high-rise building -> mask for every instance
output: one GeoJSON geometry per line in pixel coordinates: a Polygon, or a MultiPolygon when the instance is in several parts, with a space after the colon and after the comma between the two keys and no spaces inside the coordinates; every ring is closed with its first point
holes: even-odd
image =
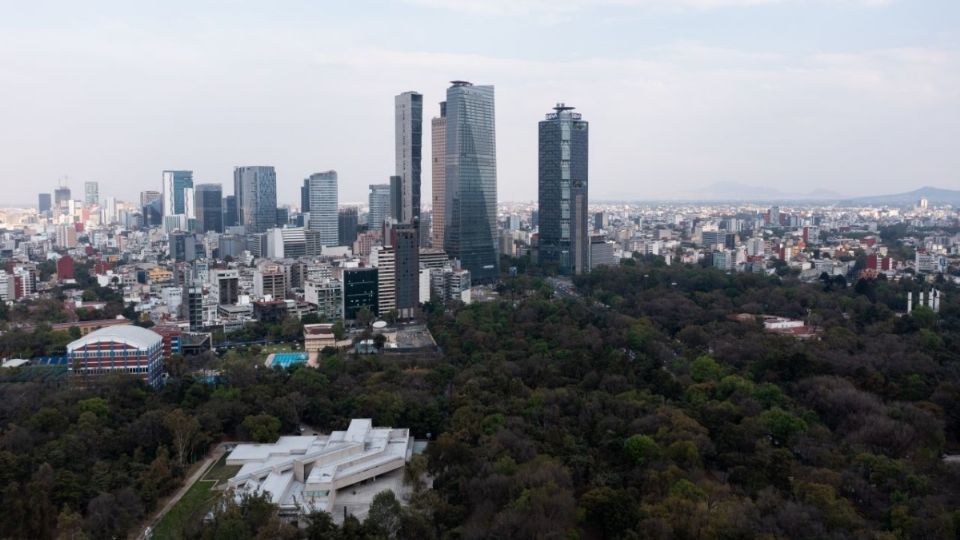
{"type": "Polygon", "coordinates": [[[238,226],[239,222],[236,198],[235,194],[223,198],[223,217],[224,227],[238,226]]]}
{"type": "Polygon", "coordinates": [[[303,184],[300,189],[301,202],[300,211],[301,213],[305,213],[309,212],[310,205],[309,202],[309,178],[303,180],[303,184]]]}
{"type": "Polygon", "coordinates": [[[390,249],[394,251],[395,307],[400,318],[407,319],[415,317],[419,306],[419,230],[417,224],[403,223],[391,227],[390,249]]]}
{"type": "Polygon", "coordinates": [[[356,207],[347,207],[339,210],[338,217],[338,246],[352,246],[357,237],[358,217],[358,211],[356,207]]]}
{"type": "Polygon", "coordinates": [[[38,197],[38,212],[42,214],[51,211],[51,193],[40,193],[38,197]]]}
{"type": "Polygon", "coordinates": [[[210,272],[209,277],[211,284],[215,286],[217,291],[218,305],[236,304],[239,299],[239,271],[236,269],[217,269],[210,272]]]}
{"type": "Polygon", "coordinates": [[[236,200],[239,225],[243,225],[248,233],[263,233],[268,229],[276,226],[276,210],[277,206],[276,187],[276,173],[273,166],[241,166],[234,169],[234,193],[236,200]]]}
{"type": "Polygon", "coordinates": [[[497,194],[494,86],[476,86],[466,81],[453,81],[447,92],[446,152],[445,157],[444,249],[451,257],[461,261],[461,266],[470,271],[473,281],[478,283],[494,281],[498,276],[496,212],[497,194]]]}
{"type": "Polygon", "coordinates": [[[203,319],[203,288],[200,286],[186,286],[184,291],[182,307],[185,308],[189,326],[191,331],[196,331],[200,329],[204,326],[203,319]]]}
{"type": "Polygon", "coordinates": [[[395,174],[399,179],[400,198],[398,212],[393,216],[397,221],[403,223],[414,223],[419,220],[420,208],[422,136],[422,122],[423,96],[416,92],[408,91],[395,96],[395,174]]]}
{"type": "Polygon", "coordinates": [[[343,270],[343,286],[344,318],[351,320],[355,319],[360,310],[367,309],[374,315],[379,314],[378,293],[379,278],[377,268],[349,268],[343,270]]]}
{"type": "Polygon", "coordinates": [[[368,187],[370,188],[369,199],[368,230],[373,231],[381,231],[385,221],[390,215],[391,190],[389,184],[372,184],[368,187]]]}
{"type": "Polygon", "coordinates": [[[163,202],[162,194],[157,191],[142,191],[140,194],[140,204],[143,217],[143,225],[147,228],[162,225],[163,221],[163,210],[162,206],[163,202]]]}
{"type": "Polygon", "coordinates": [[[99,204],[99,189],[98,182],[94,181],[87,181],[84,185],[84,203],[87,205],[95,205],[99,204]]]}
{"type": "Polygon", "coordinates": [[[384,315],[396,309],[396,285],[395,250],[391,247],[377,247],[371,251],[370,258],[371,264],[377,268],[378,272],[378,314],[384,315]]]}
{"type": "Polygon", "coordinates": [[[179,231],[169,233],[169,254],[171,258],[176,261],[182,261],[189,262],[197,259],[196,240],[193,234],[179,231]]]}
{"type": "Polygon", "coordinates": [[[403,204],[402,181],[400,176],[391,176],[389,180],[390,190],[390,207],[389,214],[392,219],[398,221],[397,216],[401,216],[403,212],[402,208],[403,204]]]}
{"type": "Polygon", "coordinates": [[[193,175],[192,171],[186,170],[166,170],[162,172],[163,202],[163,216],[183,215],[187,215],[187,208],[188,204],[187,200],[186,189],[193,189],[193,175]]]}
{"type": "Polygon", "coordinates": [[[579,274],[590,271],[590,230],[588,208],[588,123],[582,120],[579,113],[561,103],[539,123],[539,260],[546,264],[556,264],[560,273],[579,274]]]}
{"type": "Polygon", "coordinates": [[[202,232],[217,232],[221,233],[224,231],[222,185],[220,184],[209,183],[207,184],[198,184],[195,189],[195,195],[197,210],[196,214],[199,224],[199,230],[202,232]]]}
{"type": "Polygon", "coordinates": [[[58,186],[54,191],[54,206],[59,208],[67,205],[71,199],[71,191],[69,187],[63,186],[58,186]]]}
{"type": "Polygon", "coordinates": [[[446,102],[440,102],[440,116],[431,119],[432,135],[431,145],[432,150],[432,247],[442,248],[444,244],[445,226],[444,228],[445,210],[446,136],[446,102]]]}
{"type": "Polygon", "coordinates": [[[309,229],[320,233],[320,242],[325,246],[334,246],[339,245],[338,228],[338,182],[336,170],[314,173],[308,178],[309,184],[309,195],[310,213],[308,225],[309,229]]]}

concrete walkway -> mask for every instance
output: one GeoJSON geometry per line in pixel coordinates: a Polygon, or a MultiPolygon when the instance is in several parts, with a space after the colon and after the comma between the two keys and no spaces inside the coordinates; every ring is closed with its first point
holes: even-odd
{"type": "Polygon", "coordinates": [[[157,511],[140,534],[136,538],[139,540],[149,540],[152,536],[152,532],[155,527],[160,521],[180,500],[190,489],[195,483],[203,477],[213,464],[217,462],[226,451],[225,445],[230,443],[222,443],[217,445],[213,451],[196,469],[186,480],[177,492],[168,499],[161,509],[157,511]]]}

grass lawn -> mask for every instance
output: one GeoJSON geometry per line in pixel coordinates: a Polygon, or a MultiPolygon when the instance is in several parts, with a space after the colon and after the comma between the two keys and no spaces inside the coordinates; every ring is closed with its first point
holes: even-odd
{"type": "Polygon", "coordinates": [[[226,465],[227,453],[225,453],[210,469],[203,477],[204,480],[226,481],[233,477],[240,470],[241,466],[237,465],[230,466],[226,465]]]}
{"type": "Polygon", "coordinates": [[[217,483],[212,480],[200,480],[195,483],[172,509],[161,520],[153,532],[152,538],[156,540],[176,540],[180,538],[183,525],[201,517],[208,510],[208,506],[214,496],[210,489],[217,483]]]}

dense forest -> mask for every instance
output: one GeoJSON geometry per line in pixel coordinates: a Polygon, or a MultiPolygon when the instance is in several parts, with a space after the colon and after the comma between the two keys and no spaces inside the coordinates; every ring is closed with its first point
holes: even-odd
{"type": "Polygon", "coordinates": [[[300,530],[278,520],[271,504],[258,498],[223,506],[211,520],[184,525],[183,538],[878,538],[956,538],[960,529],[960,466],[944,464],[943,455],[960,449],[960,291],[945,283],[941,314],[922,308],[902,317],[907,290],[920,291],[919,283],[878,281],[799,283],[788,276],[729,275],[713,270],[632,261],[623,267],[599,270],[575,280],[580,297],[558,297],[544,280],[523,275],[503,283],[499,301],[445,309],[433,305],[427,316],[441,353],[418,356],[359,356],[344,352],[325,356],[319,369],[267,370],[243,353],[193,360],[223,370],[217,385],[181,374],[157,392],[125,379],[109,380],[94,388],[74,388],[58,378],[24,382],[7,373],[0,381],[1,538],[113,538],[135,531],[164,495],[176,488],[189,465],[220,439],[270,440],[305,423],[324,430],[344,428],[352,417],[372,417],[376,424],[411,428],[418,438],[431,437],[424,464],[434,488],[418,490],[407,507],[385,496],[363,525],[351,519],[338,528],[324,515],[309,516],[300,530]],[[819,339],[803,340],[767,333],[754,316],[764,314],[801,318],[820,329],[819,339]]]}

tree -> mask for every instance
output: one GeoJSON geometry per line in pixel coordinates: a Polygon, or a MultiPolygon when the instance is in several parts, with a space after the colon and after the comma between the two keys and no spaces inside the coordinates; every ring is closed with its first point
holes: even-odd
{"type": "Polygon", "coordinates": [[[654,438],[641,434],[635,434],[625,440],[623,446],[628,456],[638,465],[642,465],[659,456],[660,454],[660,449],[654,438]]]}
{"type": "Polygon", "coordinates": [[[343,340],[345,336],[345,330],[343,322],[340,320],[334,323],[332,329],[334,336],[337,341],[343,340]]]}
{"type": "Polygon", "coordinates": [[[181,467],[185,464],[187,455],[191,452],[197,435],[200,430],[200,426],[198,420],[194,417],[186,414],[183,410],[178,408],[173,410],[164,417],[164,424],[170,433],[173,441],[173,446],[176,453],[178,463],[181,467]]]}
{"type": "Polygon", "coordinates": [[[400,529],[401,519],[401,507],[399,502],[391,490],[387,490],[379,493],[374,497],[369,510],[365,525],[373,534],[385,537],[391,540],[396,539],[400,529]]]}
{"type": "Polygon", "coordinates": [[[277,440],[281,426],[281,421],[274,416],[267,414],[245,416],[241,426],[252,441],[260,443],[273,442],[277,440]]]}

